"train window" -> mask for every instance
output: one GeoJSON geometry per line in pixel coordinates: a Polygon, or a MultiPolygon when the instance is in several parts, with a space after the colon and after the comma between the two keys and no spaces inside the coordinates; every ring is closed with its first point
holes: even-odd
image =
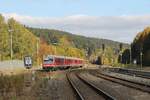
{"type": "Polygon", "coordinates": [[[64,63],[64,59],[62,58],[56,58],[56,63],[63,64],[64,63]]]}
{"type": "Polygon", "coordinates": [[[53,58],[47,58],[49,59],[44,59],[44,64],[48,64],[53,63],[53,58]]]}

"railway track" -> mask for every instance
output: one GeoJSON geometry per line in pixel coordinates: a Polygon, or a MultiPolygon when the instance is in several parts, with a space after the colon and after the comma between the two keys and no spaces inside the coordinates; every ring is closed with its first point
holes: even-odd
{"type": "Polygon", "coordinates": [[[74,72],[71,72],[67,74],[67,78],[73,88],[76,92],[78,97],[76,97],[80,100],[94,100],[92,99],[99,100],[117,100],[116,98],[110,95],[102,90],[98,88],[94,85],[89,82],[81,77],[80,75],[74,72]]]}
{"type": "Polygon", "coordinates": [[[75,91],[77,94],[77,99],[80,100],[84,100],[84,98],[81,94],[78,88],[76,88],[76,87],[71,79],[69,75],[69,73],[66,74],[68,80],[72,87],[75,91]]]}
{"type": "Polygon", "coordinates": [[[120,68],[109,68],[108,70],[112,72],[114,72],[128,75],[140,77],[148,79],[150,79],[150,72],[141,71],[137,70],[130,69],[120,68]]]}
{"type": "Polygon", "coordinates": [[[120,78],[108,75],[107,75],[103,73],[101,73],[97,71],[92,71],[91,74],[95,76],[106,80],[120,84],[128,87],[136,89],[141,91],[150,93],[150,86],[149,85],[141,84],[143,83],[138,83],[133,81],[127,80],[120,78]]]}

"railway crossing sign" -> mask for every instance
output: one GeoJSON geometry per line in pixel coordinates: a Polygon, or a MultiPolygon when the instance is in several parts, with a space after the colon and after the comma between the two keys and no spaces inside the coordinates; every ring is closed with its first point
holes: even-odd
{"type": "Polygon", "coordinates": [[[24,59],[24,64],[25,68],[30,69],[32,66],[32,60],[31,56],[25,56],[24,59]]]}

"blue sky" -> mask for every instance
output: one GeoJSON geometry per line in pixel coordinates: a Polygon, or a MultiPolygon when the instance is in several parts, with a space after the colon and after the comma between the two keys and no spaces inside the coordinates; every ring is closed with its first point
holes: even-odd
{"type": "Polygon", "coordinates": [[[66,31],[71,32],[74,34],[82,35],[90,37],[95,37],[109,39],[122,42],[131,43],[138,32],[142,31],[144,28],[150,26],[150,0],[0,0],[0,11],[6,19],[12,17],[21,23],[32,27],[48,28],[53,29],[57,29],[66,31]]]}
{"type": "Polygon", "coordinates": [[[0,12],[7,13],[16,13],[24,15],[37,16],[48,16],[57,17],[66,16],[83,14],[84,15],[99,16],[126,15],[134,15],[149,14],[150,10],[149,8],[150,6],[150,1],[148,0],[1,0],[0,3],[0,12]]]}

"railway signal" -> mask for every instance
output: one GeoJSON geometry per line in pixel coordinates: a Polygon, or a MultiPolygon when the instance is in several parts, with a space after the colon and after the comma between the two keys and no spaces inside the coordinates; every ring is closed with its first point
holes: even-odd
{"type": "Polygon", "coordinates": [[[102,49],[104,52],[105,48],[105,44],[102,44],[102,49]]]}
{"type": "Polygon", "coordinates": [[[130,64],[132,64],[132,42],[130,45],[130,64]]]}
{"type": "Polygon", "coordinates": [[[30,69],[31,68],[33,64],[32,65],[32,60],[31,56],[25,56],[24,59],[24,64],[25,68],[30,69]]]}

